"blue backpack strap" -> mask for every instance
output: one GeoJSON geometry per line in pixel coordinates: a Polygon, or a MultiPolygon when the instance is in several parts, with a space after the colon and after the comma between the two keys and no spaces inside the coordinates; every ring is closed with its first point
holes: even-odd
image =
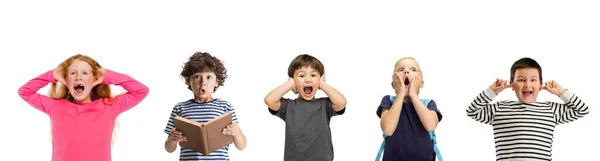
{"type": "Polygon", "coordinates": [[[383,134],[383,141],[377,154],[375,161],[380,161],[382,153],[383,153],[385,146],[386,136],[387,135],[383,134]]]}

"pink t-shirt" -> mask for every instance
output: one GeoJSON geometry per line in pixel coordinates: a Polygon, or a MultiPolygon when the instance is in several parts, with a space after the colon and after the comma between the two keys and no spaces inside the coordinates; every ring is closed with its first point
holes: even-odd
{"type": "Polygon", "coordinates": [[[37,93],[37,91],[50,83],[56,82],[53,75],[53,71],[51,70],[29,81],[18,90],[19,96],[32,106],[41,111],[49,115],[52,125],[52,136],[53,150],[52,161],[111,161],[111,142],[115,119],[121,113],[133,107],[143,100],[149,94],[149,88],[127,75],[108,70],[106,70],[103,83],[117,85],[123,87],[128,93],[116,98],[112,104],[104,104],[110,100],[98,99],[91,102],[82,104],[76,104],[65,99],[57,100],[37,93]]]}

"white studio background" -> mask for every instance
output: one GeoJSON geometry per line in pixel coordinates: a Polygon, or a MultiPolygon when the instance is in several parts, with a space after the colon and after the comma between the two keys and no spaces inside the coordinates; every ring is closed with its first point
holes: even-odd
{"type": "MultiPolygon", "coordinates": [[[[390,86],[391,74],[395,61],[404,56],[413,56],[419,61],[424,72],[425,85],[420,97],[435,99],[444,117],[437,129],[439,147],[446,160],[478,161],[495,159],[495,153],[492,127],[477,122],[466,116],[465,111],[471,100],[497,78],[509,79],[509,68],[514,61],[525,56],[533,57],[542,65],[545,81],[555,80],[564,87],[572,90],[590,106],[592,112],[582,119],[556,128],[553,151],[553,159],[559,161],[592,159],[598,140],[594,134],[599,130],[598,123],[597,77],[596,72],[600,67],[593,56],[600,53],[600,10],[598,1],[490,1],[462,0],[440,1],[336,1],[314,1],[290,2],[262,1],[215,2],[197,1],[120,1],[116,2],[50,1],[0,1],[0,63],[2,71],[0,120],[3,128],[0,139],[0,160],[51,160],[50,126],[48,116],[28,105],[17,95],[17,89],[27,81],[55,67],[69,56],[79,53],[89,55],[106,68],[129,75],[150,87],[150,93],[144,101],[119,117],[120,127],[113,151],[113,161],[138,160],[177,160],[179,150],[168,154],[162,146],[167,135],[163,131],[174,104],[192,97],[179,75],[182,63],[196,51],[208,52],[224,61],[230,77],[214,95],[232,103],[238,112],[241,127],[246,135],[248,146],[243,152],[231,146],[230,155],[233,161],[267,160],[272,161],[283,160],[284,136],[284,122],[269,113],[263,99],[268,92],[287,80],[287,66],[296,55],[306,53],[316,56],[325,64],[327,82],[345,95],[348,101],[346,114],[332,118],[331,126],[336,160],[373,160],[382,140],[376,109],[384,95],[394,93],[390,86]]],[[[543,90],[537,100],[561,101],[557,97],[543,90]]],[[[517,99],[512,91],[506,90],[496,99],[517,99]]],[[[122,88],[114,88],[116,92],[123,92],[122,88]]],[[[39,92],[46,95],[47,87],[39,92]]],[[[318,97],[325,96],[319,91],[318,97]]],[[[295,97],[290,93],[285,97],[295,97]]]]}

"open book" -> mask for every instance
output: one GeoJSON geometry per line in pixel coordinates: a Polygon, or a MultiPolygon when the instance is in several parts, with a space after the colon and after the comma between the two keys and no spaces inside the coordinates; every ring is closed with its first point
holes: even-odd
{"type": "Polygon", "coordinates": [[[187,141],[178,143],[183,147],[194,150],[207,156],[212,152],[216,150],[224,147],[229,144],[233,143],[233,136],[229,136],[222,133],[224,128],[232,123],[232,117],[231,113],[226,113],[207,122],[203,126],[201,123],[188,119],[178,116],[177,115],[174,119],[175,128],[179,131],[182,132],[183,136],[187,137],[187,141]]]}

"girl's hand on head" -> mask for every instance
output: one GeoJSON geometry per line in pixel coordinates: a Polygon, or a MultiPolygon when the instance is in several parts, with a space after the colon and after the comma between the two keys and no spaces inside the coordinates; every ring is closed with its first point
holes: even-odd
{"type": "Polygon", "coordinates": [[[229,125],[224,129],[223,130],[223,134],[225,135],[236,136],[242,133],[241,132],[241,131],[238,124],[234,122],[233,123],[229,125]]]}
{"type": "Polygon", "coordinates": [[[560,97],[566,90],[567,89],[563,89],[556,81],[552,80],[553,81],[546,82],[544,87],[543,85],[542,88],[542,89],[546,90],[551,93],[560,97]]]}
{"type": "Polygon", "coordinates": [[[104,75],[106,71],[104,68],[98,68],[96,72],[96,77],[95,75],[96,80],[93,85],[94,86],[98,85],[99,84],[103,83],[104,75]]]}
{"type": "Polygon", "coordinates": [[[66,86],[66,82],[64,77],[65,75],[62,65],[60,65],[60,66],[54,69],[53,74],[55,80],[66,86]]]}
{"type": "Polygon", "coordinates": [[[173,128],[171,131],[170,135],[169,133],[169,138],[171,141],[179,143],[179,142],[183,142],[187,141],[187,138],[184,136],[183,136],[181,132],[176,130],[176,128],[173,128]]]}
{"type": "Polygon", "coordinates": [[[508,88],[512,87],[508,84],[508,81],[497,78],[496,80],[490,87],[496,95],[500,93],[502,91],[507,88],[508,88]]]}

